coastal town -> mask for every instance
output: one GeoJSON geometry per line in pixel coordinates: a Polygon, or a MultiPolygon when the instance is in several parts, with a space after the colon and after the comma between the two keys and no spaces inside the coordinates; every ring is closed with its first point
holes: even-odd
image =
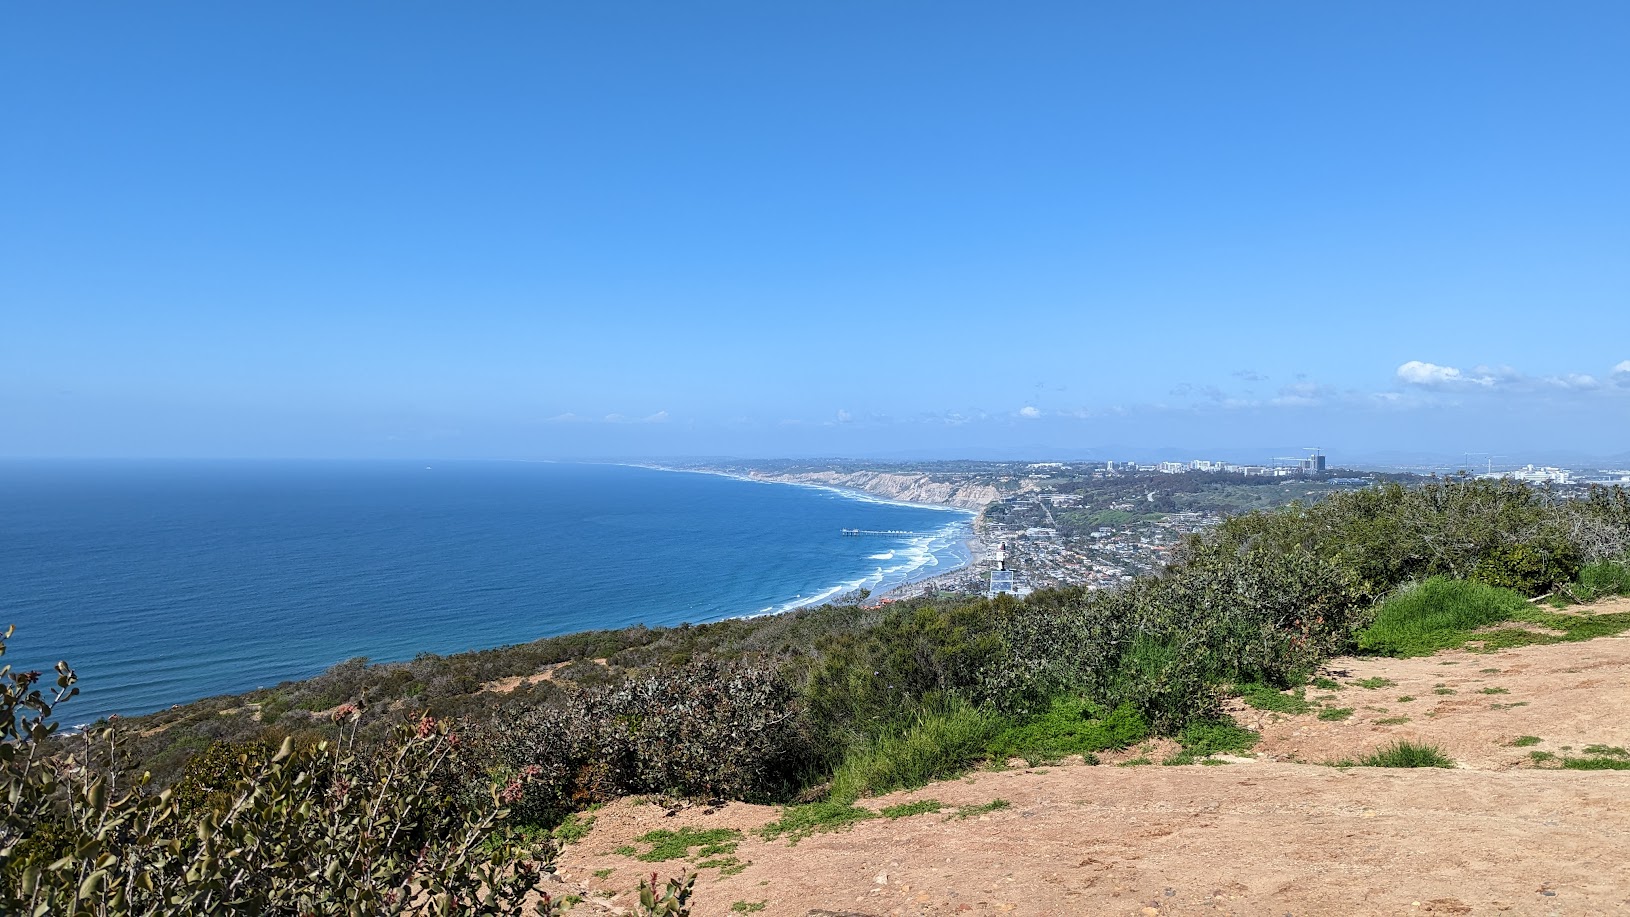
{"type": "Polygon", "coordinates": [[[711,470],[758,479],[836,487],[898,500],[978,510],[967,547],[972,562],[949,572],[910,582],[864,599],[876,605],[936,594],[1027,594],[1035,590],[1062,587],[1111,588],[1163,567],[1184,539],[1216,525],[1229,515],[1316,500],[1330,493],[1394,481],[1408,484],[1436,475],[1508,479],[1550,487],[1566,495],[1583,494],[1590,485],[1630,482],[1630,471],[1532,464],[1496,466],[1486,453],[1468,453],[1457,467],[1396,469],[1334,467],[1322,451],[1310,448],[1302,455],[1246,464],[1201,458],[1182,462],[1096,461],[879,463],[782,461],[706,465],[711,470]]]}

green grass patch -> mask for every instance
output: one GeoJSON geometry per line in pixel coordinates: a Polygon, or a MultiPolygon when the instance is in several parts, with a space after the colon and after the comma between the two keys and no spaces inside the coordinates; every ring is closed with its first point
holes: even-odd
{"type": "Polygon", "coordinates": [[[1273,712],[1288,714],[1301,714],[1310,710],[1311,706],[1305,697],[1305,690],[1297,689],[1293,692],[1283,692],[1269,685],[1251,683],[1236,686],[1236,690],[1245,702],[1252,708],[1273,712]]]}
{"type": "Polygon", "coordinates": [[[1339,682],[1327,677],[1320,676],[1313,678],[1310,682],[1310,686],[1323,690],[1338,690],[1340,686],[1339,682]]]}
{"type": "Polygon", "coordinates": [[[608,878],[615,872],[615,868],[604,868],[602,869],[594,870],[593,875],[597,878],[602,880],[608,878]]]}
{"type": "Polygon", "coordinates": [[[784,836],[794,843],[817,832],[826,832],[846,829],[857,822],[878,817],[879,812],[856,806],[852,802],[834,799],[802,805],[784,807],[781,818],[761,828],[758,833],[767,840],[773,840],[784,836]]]}
{"type": "Polygon", "coordinates": [[[998,798],[988,803],[982,804],[960,806],[947,820],[959,820],[977,816],[1008,808],[1012,805],[1006,800],[998,798]]]}
{"type": "MultiPolygon", "coordinates": [[[[1630,753],[1621,747],[1594,744],[1585,746],[1582,751],[1587,757],[1561,756],[1549,752],[1533,751],[1528,754],[1535,767],[1575,770],[1630,770],[1630,753]]],[[[1563,751],[1570,750],[1571,746],[1564,746],[1563,751]]]]}
{"type": "Polygon", "coordinates": [[[1398,716],[1379,719],[1375,721],[1377,725],[1401,725],[1410,722],[1410,717],[1404,716],[1398,716]]]}
{"type": "Polygon", "coordinates": [[[941,710],[924,713],[908,726],[876,737],[851,749],[834,772],[830,794],[833,799],[850,802],[863,796],[878,795],[894,790],[920,787],[932,780],[956,776],[985,756],[987,745],[1007,728],[1006,719],[979,710],[964,702],[953,702],[941,710]]]}
{"type": "Polygon", "coordinates": [[[740,831],[728,828],[704,829],[685,827],[678,830],[659,829],[641,836],[635,841],[648,845],[650,849],[637,855],[637,859],[646,862],[659,862],[688,857],[693,848],[699,848],[697,856],[706,857],[733,853],[742,835],[740,831]]]}
{"type": "Polygon", "coordinates": [[[1413,702],[1416,698],[1410,695],[1405,695],[1397,697],[1397,702],[1404,703],[1413,702]]]}
{"type": "Polygon", "coordinates": [[[1551,612],[1530,606],[1514,618],[1529,624],[1560,632],[1560,635],[1529,634],[1535,643],[1571,642],[1621,634],[1630,628],[1630,613],[1601,613],[1587,615],[1551,612]]]}
{"type": "Polygon", "coordinates": [[[1630,770],[1630,760],[1614,757],[1597,756],[1599,757],[1581,758],[1567,757],[1562,760],[1562,769],[1581,770],[1630,770]]]}
{"type": "Polygon", "coordinates": [[[1630,565],[1610,560],[1587,565],[1580,570],[1570,590],[1579,600],[1588,602],[1603,597],[1617,595],[1630,595],[1630,565]]]}
{"type": "Polygon", "coordinates": [[[893,820],[923,814],[936,812],[945,807],[942,803],[932,798],[883,808],[880,813],[883,817],[893,820]]]}
{"type": "Polygon", "coordinates": [[[767,901],[750,902],[743,900],[739,900],[732,903],[731,908],[731,913],[753,913],[764,910],[767,905],[767,901]]]}
{"type": "Polygon", "coordinates": [[[1454,689],[1445,687],[1434,688],[1434,694],[1442,696],[1454,695],[1458,692],[1454,689]]]}
{"type": "Polygon", "coordinates": [[[1102,709],[1080,698],[1062,697],[1054,700],[1047,711],[1021,725],[1005,729],[989,742],[984,753],[995,761],[1022,756],[1031,767],[1072,754],[1090,756],[1093,752],[1125,748],[1147,737],[1149,730],[1148,722],[1131,705],[1123,705],[1106,714],[1102,709]]]}
{"type": "Polygon", "coordinates": [[[595,816],[587,813],[574,813],[569,815],[551,832],[554,838],[563,845],[578,842],[588,835],[595,821],[595,816]]]}
{"type": "Polygon", "coordinates": [[[1630,759],[1630,752],[1623,747],[1609,746],[1601,744],[1592,744],[1584,747],[1582,751],[1587,754],[1630,759]]]}
{"type": "Polygon", "coordinates": [[[1474,630],[1510,620],[1531,609],[1525,599],[1516,592],[1466,580],[1434,577],[1401,590],[1380,604],[1372,624],[1357,635],[1360,652],[1397,657],[1424,656],[1439,650],[1461,646],[1474,637],[1474,630]]]}
{"type": "Polygon", "coordinates": [[[1436,746],[1399,740],[1377,751],[1358,762],[1360,766],[1391,768],[1452,768],[1455,764],[1436,746]]]}
{"type": "Polygon", "coordinates": [[[1511,747],[1526,747],[1539,744],[1542,740],[1540,737],[1528,735],[1520,736],[1507,743],[1511,747]]]}
{"type": "Polygon", "coordinates": [[[1396,682],[1390,679],[1382,677],[1372,677],[1353,682],[1356,686],[1367,689],[1374,690],[1387,687],[1395,686],[1396,682]]]}
{"type": "Polygon", "coordinates": [[[697,863],[695,869],[714,868],[718,869],[720,877],[735,875],[745,870],[747,866],[751,865],[751,861],[743,862],[732,856],[708,859],[697,863]]]}
{"type": "Polygon", "coordinates": [[[638,853],[638,849],[631,845],[623,845],[614,850],[614,854],[630,857],[635,857],[638,853]]]}
{"type": "Polygon", "coordinates": [[[1354,712],[1354,708],[1325,707],[1318,712],[1318,719],[1325,721],[1341,721],[1349,718],[1354,712]]]}
{"type": "Polygon", "coordinates": [[[1152,759],[1146,755],[1120,762],[1117,766],[1122,767],[1131,767],[1149,765],[1153,763],[1152,759]]]}
{"type": "Polygon", "coordinates": [[[1231,722],[1212,721],[1192,723],[1182,729],[1177,737],[1182,751],[1164,760],[1163,765],[1185,765],[1214,754],[1247,752],[1260,740],[1260,734],[1243,728],[1231,722]]]}
{"type": "Polygon", "coordinates": [[[1509,694],[1509,690],[1502,687],[1489,687],[1481,689],[1480,693],[1487,695],[1492,695],[1509,694]]]}

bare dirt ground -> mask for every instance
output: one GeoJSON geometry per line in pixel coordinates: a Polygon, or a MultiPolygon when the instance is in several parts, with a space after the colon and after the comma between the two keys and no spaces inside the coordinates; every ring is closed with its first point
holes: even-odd
{"type": "Polygon", "coordinates": [[[735,827],[745,833],[732,855],[746,866],[732,876],[716,866],[701,869],[694,900],[697,917],[759,912],[766,917],[963,914],[1090,915],[1630,914],[1630,771],[1571,771],[1533,768],[1530,752],[1577,753],[1587,745],[1630,745],[1630,637],[1484,653],[1455,652],[1410,660],[1338,659],[1329,668],[1340,688],[1308,691],[1308,699],[1354,713],[1338,721],[1236,708],[1237,719],[1265,734],[1253,757],[1217,766],[1060,766],[990,771],[864,802],[872,809],[929,798],[944,804],[939,812],[861,822],[847,831],[814,835],[796,843],[763,840],[752,831],[778,817],[777,809],[740,804],[669,812],[655,803],[626,800],[600,810],[589,836],[567,848],[560,862],[563,885],[610,909],[626,906],[641,874],[673,875],[702,858],[645,864],[627,853],[638,837],[656,829],[735,827]],[[1399,737],[1438,744],[1459,766],[1455,769],[1336,768],[1323,762],[1356,759],[1399,737]],[[997,801],[1007,807],[961,819],[954,809],[997,801]],[[1512,746],[1523,735],[1539,743],[1512,746]]]}

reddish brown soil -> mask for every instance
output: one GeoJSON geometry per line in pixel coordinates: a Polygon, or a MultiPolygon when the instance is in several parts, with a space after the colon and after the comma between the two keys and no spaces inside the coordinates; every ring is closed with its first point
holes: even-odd
{"type": "Polygon", "coordinates": [[[734,856],[749,865],[733,876],[702,868],[694,900],[697,917],[749,912],[769,916],[962,914],[1087,915],[1630,914],[1630,771],[1563,771],[1531,767],[1530,751],[1579,754],[1585,745],[1630,746],[1630,637],[1481,654],[1459,652],[1412,660],[1338,659],[1331,667],[1344,687],[1307,694],[1356,711],[1344,722],[1237,709],[1240,722],[1265,733],[1254,757],[1219,766],[1063,766],[976,773],[968,777],[864,802],[874,808],[929,798],[945,804],[942,812],[863,822],[846,831],[767,843],[751,832],[778,816],[773,808],[734,804],[715,810],[688,808],[673,814],[655,804],[626,800],[600,810],[589,837],[568,847],[561,860],[562,890],[577,889],[608,909],[626,906],[641,874],[695,867],[679,859],[650,865],[615,851],[654,828],[733,827],[746,832],[734,856]],[[1337,768],[1319,762],[1357,758],[1398,737],[1437,744],[1460,765],[1456,770],[1337,768]],[[999,800],[1009,807],[963,820],[951,816],[955,807],[999,800]],[[1396,684],[1367,690],[1349,682],[1377,676],[1396,684]],[[1518,736],[1537,736],[1539,745],[1512,747],[1518,736]]]}

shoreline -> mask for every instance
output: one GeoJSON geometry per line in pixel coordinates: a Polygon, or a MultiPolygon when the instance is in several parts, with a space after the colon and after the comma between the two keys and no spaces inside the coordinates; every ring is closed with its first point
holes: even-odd
{"type": "MultiPolygon", "coordinates": [[[[927,551],[934,563],[925,562],[905,573],[902,581],[880,591],[870,592],[863,605],[874,608],[887,601],[895,601],[924,594],[923,585],[943,578],[956,577],[977,565],[988,549],[973,526],[981,511],[942,503],[926,503],[901,500],[882,494],[824,483],[790,480],[777,476],[744,474],[706,468],[683,468],[643,463],[612,463],[620,466],[667,472],[705,474],[755,484],[774,484],[826,491],[852,500],[966,515],[967,533],[951,544],[962,549],[951,554],[956,562],[946,570],[939,570],[938,560],[946,549],[927,551]],[[912,575],[923,570],[935,571],[922,576],[912,575]]],[[[876,574],[872,572],[853,582],[843,581],[807,600],[793,599],[756,612],[727,616],[741,619],[788,613],[810,607],[817,607],[865,588],[862,584],[876,574]]],[[[928,534],[930,538],[938,536],[938,532],[928,534]]]]}
{"type": "Polygon", "coordinates": [[[920,597],[943,590],[931,588],[936,585],[951,586],[959,585],[971,577],[977,579],[980,575],[976,570],[989,553],[990,547],[977,532],[971,532],[961,543],[967,556],[966,561],[951,569],[918,579],[908,580],[882,592],[872,594],[869,598],[868,607],[878,607],[884,604],[920,597]]]}

